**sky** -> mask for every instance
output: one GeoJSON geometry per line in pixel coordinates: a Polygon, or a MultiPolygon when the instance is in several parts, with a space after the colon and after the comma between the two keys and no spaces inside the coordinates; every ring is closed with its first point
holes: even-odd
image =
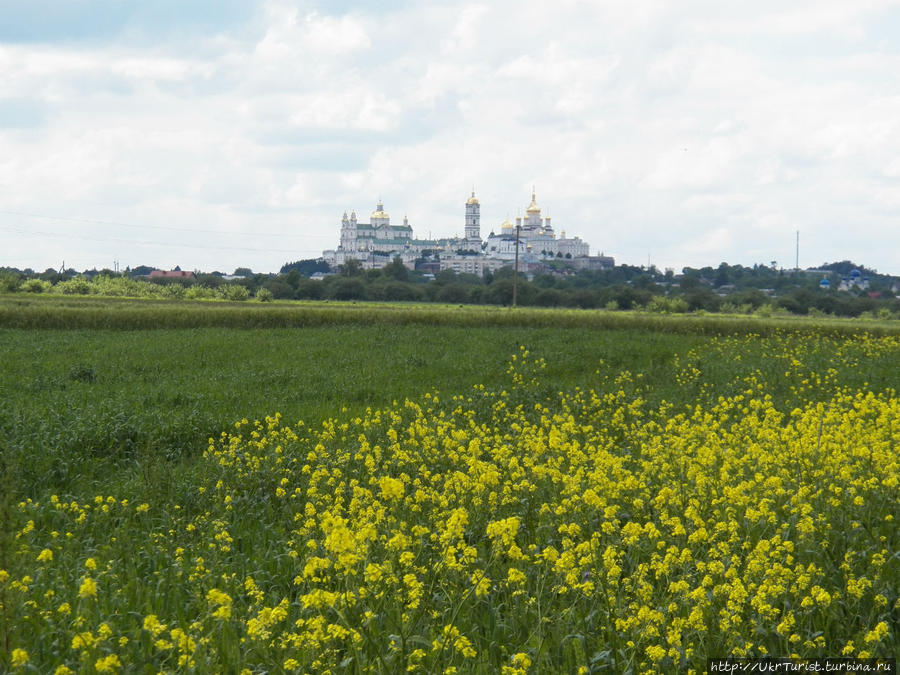
{"type": "Polygon", "coordinates": [[[481,203],[482,237],[525,210],[533,193],[556,230],[589,242],[592,254],[613,255],[617,263],[675,269],[729,264],[794,266],[798,231],[801,268],[845,259],[900,276],[900,0],[661,0],[373,1],[234,0],[0,0],[0,268],[123,268],[144,265],[230,273],[239,266],[274,273],[286,262],[315,257],[338,245],[341,215],[354,209],[364,223],[380,198],[396,224],[406,215],[417,238],[462,236],[466,200],[474,189],[481,203]]]}

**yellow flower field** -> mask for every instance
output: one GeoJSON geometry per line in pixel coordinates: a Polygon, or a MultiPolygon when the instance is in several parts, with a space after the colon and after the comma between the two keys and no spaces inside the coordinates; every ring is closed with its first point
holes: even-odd
{"type": "MultiPolygon", "coordinates": [[[[811,372],[795,339],[772,338],[772,372],[759,371],[735,384],[734,396],[710,396],[695,353],[684,356],[678,376],[687,399],[650,405],[639,373],[609,371],[597,363],[597,387],[547,393],[541,361],[523,348],[511,358],[507,390],[490,390],[480,385],[461,395],[431,394],[358,415],[342,414],[313,427],[272,416],[260,421],[242,420],[209,444],[201,472],[191,477],[191,489],[154,503],[128,494],[99,494],[87,502],[57,495],[16,505],[13,543],[0,562],[1,637],[8,640],[0,668],[22,673],[187,672],[653,673],[702,670],[709,656],[891,656],[897,653],[900,574],[898,510],[900,403],[894,391],[851,390],[840,385],[839,369],[811,372]],[[775,378],[783,378],[801,405],[781,410],[768,392],[775,378]]],[[[837,351],[842,365],[876,350],[900,351],[897,338],[859,338],[837,351]]],[[[749,337],[717,339],[711,348],[738,360],[749,337]]]]}

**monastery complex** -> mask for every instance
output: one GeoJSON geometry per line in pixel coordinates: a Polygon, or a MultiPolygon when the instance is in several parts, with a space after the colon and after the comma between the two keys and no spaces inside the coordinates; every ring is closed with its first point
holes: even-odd
{"type": "Polygon", "coordinates": [[[405,216],[401,225],[391,225],[390,217],[380,200],[367,223],[359,222],[356,212],[344,213],[341,222],[340,244],[337,249],[323,251],[323,258],[333,269],[352,259],[358,260],[365,269],[381,268],[398,256],[408,268],[427,267],[436,270],[452,269],[457,272],[480,274],[514,264],[518,229],[518,257],[521,271],[537,270],[553,259],[564,259],[571,267],[596,269],[613,266],[613,259],[605,256],[589,256],[589,244],[577,237],[567,238],[564,229],[558,238],[549,215],[543,218],[534,191],[524,217],[516,217],[514,224],[507,219],[485,238],[481,236],[480,203],[474,191],[465,204],[464,236],[439,239],[419,239],[414,237],[412,228],[405,216]]]}

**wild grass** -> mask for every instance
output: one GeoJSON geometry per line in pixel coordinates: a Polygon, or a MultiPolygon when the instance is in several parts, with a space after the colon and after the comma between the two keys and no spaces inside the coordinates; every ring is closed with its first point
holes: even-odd
{"type": "Polygon", "coordinates": [[[783,331],[838,335],[851,335],[865,332],[875,335],[900,334],[900,325],[892,321],[790,316],[764,317],[740,315],[669,315],[645,312],[627,312],[600,310],[521,308],[489,306],[311,301],[256,303],[200,302],[66,296],[32,296],[0,295],[0,327],[39,329],[90,329],[143,330],[210,327],[235,328],[292,328],[356,324],[524,327],[572,328],[576,327],[603,330],[632,329],[647,331],[707,335],[749,333],[768,335],[783,331]]]}
{"type": "MultiPolygon", "coordinates": [[[[523,345],[547,357],[548,367],[542,378],[542,392],[548,395],[563,387],[589,387],[596,369],[638,372],[647,384],[649,398],[690,405],[704,387],[728,396],[735,380],[759,370],[770,383],[770,394],[780,403],[798,405],[811,395],[820,399],[831,392],[797,393],[778,375],[790,366],[770,353],[770,339],[796,346],[810,368],[810,377],[824,377],[843,345],[864,344],[861,336],[848,341],[809,332],[783,332],[783,338],[747,333],[738,358],[729,353],[731,341],[694,331],[652,331],[640,325],[641,316],[624,316],[616,329],[584,325],[552,327],[530,326],[528,313],[504,311],[506,316],[525,319],[525,325],[496,325],[485,319],[495,313],[460,312],[464,325],[388,322],[388,316],[405,317],[404,308],[313,308],[332,323],[292,328],[246,328],[208,327],[135,329],[0,329],[0,428],[10,455],[17,458],[19,494],[33,495],[49,489],[78,492],[101,483],[134,478],[147,466],[184,467],[201,455],[207,439],[240,418],[259,418],[277,409],[289,420],[317,421],[342,411],[359,412],[433,390],[462,391],[476,383],[493,386],[501,381],[507,356],[523,345]],[[689,365],[704,377],[679,383],[675,375],[689,365]],[[377,322],[361,323],[360,316],[378,316],[377,322]]],[[[843,385],[881,389],[892,386],[898,363],[890,352],[848,362],[840,372],[843,385]]],[[[102,304],[77,308],[121,322],[120,307],[102,304]]],[[[307,310],[302,306],[283,308],[287,313],[307,310]]],[[[165,306],[161,315],[171,317],[171,307],[165,306]]],[[[555,313],[537,313],[543,319],[555,313]]]]}
{"type": "Polygon", "coordinates": [[[708,656],[891,656],[898,647],[897,462],[895,433],[900,416],[893,380],[900,362],[900,338],[783,332],[716,336],[624,330],[422,326],[349,325],[296,329],[198,329],[143,331],[6,330],[0,337],[17,348],[4,363],[4,397],[18,374],[30,374],[35,396],[50,394],[40,409],[76,419],[123,396],[125,413],[164,419],[196,404],[274,405],[264,417],[249,413],[212,434],[202,454],[166,460],[164,445],[136,457],[55,455],[53,461],[71,466],[62,483],[18,480],[50,447],[3,454],[5,471],[0,498],[0,668],[28,672],[476,672],[701,672],[708,656]],[[300,372],[310,380],[307,403],[324,396],[317,418],[283,413],[300,372]],[[201,383],[199,399],[166,399],[201,383]],[[306,353],[312,369],[293,367],[306,353]],[[233,401],[215,395],[240,388],[233,401]]]}
{"type": "MultiPolygon", "coordinates": [[[[888,654],[897,643],[897,560],[882,552],[896,549],[896,451],[890,430],[899,423],[894,387],[900,364],[900,338],[892,323],[477,307],[316,303],[230,304],[4,296],[0,301],[0,556],[0,670],[82,672],[299,671],[420,669],[527,672],[529,663],[542,672],[673,670],[727,645],[730,654],[888,654]],[[374,571],[343,556],[370,545],[336,541],[331,518],[359,497],[370,515],[388,508],[369,560],[393,586],[380,588],[374,571]],[[743,583],[779,592],[777,603],[725,600],[740,589],[726,573],[709,591],[698,561],[718,565],[705,542],[708,535],[721,538],[743,583]],[[465,508],[469,521],[446,542],[457,550],[451,560],[434,541],[404,539],[415,522],[441,540],[453,508],[465,508]],[[495,547],[505,535],[528,556],[521,565],[495,547]],[[344,570],[337,577],[305,571],[314,557],[344,570]],[[355,594],[357,605],[319,605],[336,592],[355,594]],[[778,586],[767,570],[790,576],[797,589],[778,586]],[[492,498],[482,491],[495,472],[502,477],[492,498]],[[814,521],[803,520],[807,501],[816,508],[814,521]],[[601,516],[600,501],[623,509],[601,516]],[[334,635],[315,637],[320,619],[334,635]],[[599,589],[601,576],[624,585],[599,589]],[[404,477],[420,482],[420,498],[404,477]]],[[[352,522],[354,532],[367,532],[365,519],[352,522]]]]}
{"type": "Polygon", "coordinates": [[[206,439],[242,417],[260,417],[277,408],[289,419],[318,420],[346,409],[358,411],[435,389],[462,390],[477,382],[496,383],[503,374],[505,358],[523,343],[547,350],[555,355],[548,374],[548,386],[586,384],[587,365],[605,359],[614,364],[629,362],[653,374],[666,367],[675,352],[697,343],[698,337],[573,329],[393,325],[381,323],[373,325],[344,324],[298,328],[202,328],[142,330],[56,330],[0,329],[3,358],[0,367],[0,428],[12,453],[22,458],[20,475],[21,493],[32,494],[43,489],[79,490],[99,481],[107,482],[147,461],[196,459],[205,447],[206,439]]]}

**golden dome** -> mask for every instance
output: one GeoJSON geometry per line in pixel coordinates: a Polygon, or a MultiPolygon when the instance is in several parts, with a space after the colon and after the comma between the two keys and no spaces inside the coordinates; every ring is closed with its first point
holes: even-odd
{"type": "Polygon", "coordinates": [[[469,205],[478,205],[480,201],[476,198],[475,194],[474,189],[473,189],[471,197],[467,200],[466,204],[469,205]]]}
{"type": "Polygon", "coordinates": [[[376,206],[376,210],[371,213],[371,219],[385,219],[389,218],[388,213],[384,211],[382,202],[380,200],[376,206]]]}
{"type": "Polygon", "coordinates": [[[512,229],[513,225],[508,218],[502,223],[501,224],[501,229],[512,229]]]}
{"type": "Polygon", "coordinates": [[[541,209],[536,202],[536,198],[534,190],[533,190],[531,202],[527,208],[525,213],[540,213],[541,209]]]}

